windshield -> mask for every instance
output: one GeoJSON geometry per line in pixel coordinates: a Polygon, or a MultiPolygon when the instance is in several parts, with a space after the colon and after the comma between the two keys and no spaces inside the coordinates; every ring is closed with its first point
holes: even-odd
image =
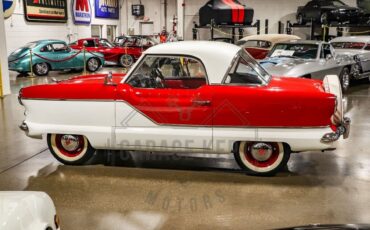
{"type": "Polygon", "coordinates": [[[295,57],[305,59],[316,59],[317,57],[318,52],[319,48],[319,45],[315,44],[276,44],[268,56],[271,57],[295,57]]]}
{"type": "Polygon", "coordinates": [[[334,48],[337,49],[363,49],[365,47],[365,43],[359,42],[335,42],[331,43],[334,48]]]}
{"type": "Polygon", "coordinates": [[[322,1],[320,4],[323,6],[335,6],[339,7],[344,6],[346,5],[342,2],[337,0],[334,1],[330,0],[328,1],[322,1]]]}
{"type": "Polygon", "coordinates": [[[107,40],[106,39],[102,39],[101,38],[100,43],[102,46],[111,48],[115,46],[107,40]]]}
{"type": "Polygon", "coordinates": [[[263,82],[267,84],[270,81],[271,77],[269,73],[254,59],[243,49],[240,51],[240,55],[241,59],[239,59],[239,64],[238,64],[234,67],[239,67],[241,71],[249,74],[249,76],[252,72],[255,76],[258,76],[263,82]]]}

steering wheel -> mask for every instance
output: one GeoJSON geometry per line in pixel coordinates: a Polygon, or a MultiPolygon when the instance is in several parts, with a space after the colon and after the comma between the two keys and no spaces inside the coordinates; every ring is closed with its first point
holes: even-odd
{"type": "Polygon", "coordinates": [[[164,77],[161,71],[157,68],[153,68],[150,75],[152,79],[153,79],[156,84],[156,87],[159,88],[164,88],[166,87],[164,83],[165,81],[164,77]]]}

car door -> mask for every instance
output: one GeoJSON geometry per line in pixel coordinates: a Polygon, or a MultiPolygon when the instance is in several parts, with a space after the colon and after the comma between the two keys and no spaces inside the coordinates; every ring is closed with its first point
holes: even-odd
{"type": "Polygon", "coordinates": [[[74,60],[70,59],[71,55],[70,50],[66,43],[60,42],[59,42],[51,44],[53,51],[50,59],[54,60],[56,60],[52,62],[53,69],[67,69],[71,67],[73,61],[74,60]]]}
{"type": "Polygon", "coordinates": [[[319,59],[320,70],[316,75],[317,77],[318,75],[320,79],[323,79],[326,75],[330,75],[334,74],[339,76],[343,67],[344,66],[339,64],[341,64],[340,60],[334,58],[333,48],[332,48],[330,44],[325,43],[321,45],[320,54],[320,61],[319,59]]]}
{"type": "Polygon", "coordinates": [[[122,101],[117,102],[116,123],[116,139],[118,145],[142,147],[150,146],[162,149],[203,150],[212,148],[212,87],[208,83],[207,76],[202,63],[195,58],[178,56],[155,56],[147,55],[130,76],[118,92],[118,96],[122,101]]]}

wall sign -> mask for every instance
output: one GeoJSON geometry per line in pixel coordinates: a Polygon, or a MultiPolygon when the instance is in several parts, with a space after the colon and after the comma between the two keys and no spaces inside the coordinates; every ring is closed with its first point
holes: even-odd
{"type": "Polygon", "coordinates": [[[9,18],[13,13],[15,8],[16,2],[16,0],[2,0],[3,5],[4,17],[5,18],[9,18]]]}
{"type": "Polygon", "coordinates": [[[95,17],[100,18],[106,18],[115,19],[119,19],[119,7],[118,0],[95,0],[95,17]]]}
{"type": "Polygon", "coordinates": [[[90,24],[92,15],[91,10],[90,0],[72,0],[72,8],[73,20],[75,24],[90,24]]]}
{"type": "Polygon", "coordinates": [[[67,22],[68,17],[67,10],[67,0],[23,0],[24,4],[25,16],[26,20],[30,22],[58,22],[63,23],[67,22]]]}

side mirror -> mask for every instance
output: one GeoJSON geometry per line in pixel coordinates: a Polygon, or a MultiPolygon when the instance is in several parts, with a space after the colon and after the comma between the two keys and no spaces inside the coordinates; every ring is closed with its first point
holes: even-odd
{"type": "Polygon", "coordinates": [[[83,46],[85,46],[85,48],[88,44],[89,43],[85,40],[84,42],[83,40],[83,46]]]}
{"type": "Polygon", "coordinates": [[[327,60],[333,59],[333,58],[332,54],[327,54],[325,58],[327,60]]]}
{"type": "Polygon", "coordinates": [[[114,86],[118,85],[117,84],[113,82],[112,78],[113,76],[112,77],[112,72],[110,72],[105,76],[104,81],[104,85],[114,86]]]}

